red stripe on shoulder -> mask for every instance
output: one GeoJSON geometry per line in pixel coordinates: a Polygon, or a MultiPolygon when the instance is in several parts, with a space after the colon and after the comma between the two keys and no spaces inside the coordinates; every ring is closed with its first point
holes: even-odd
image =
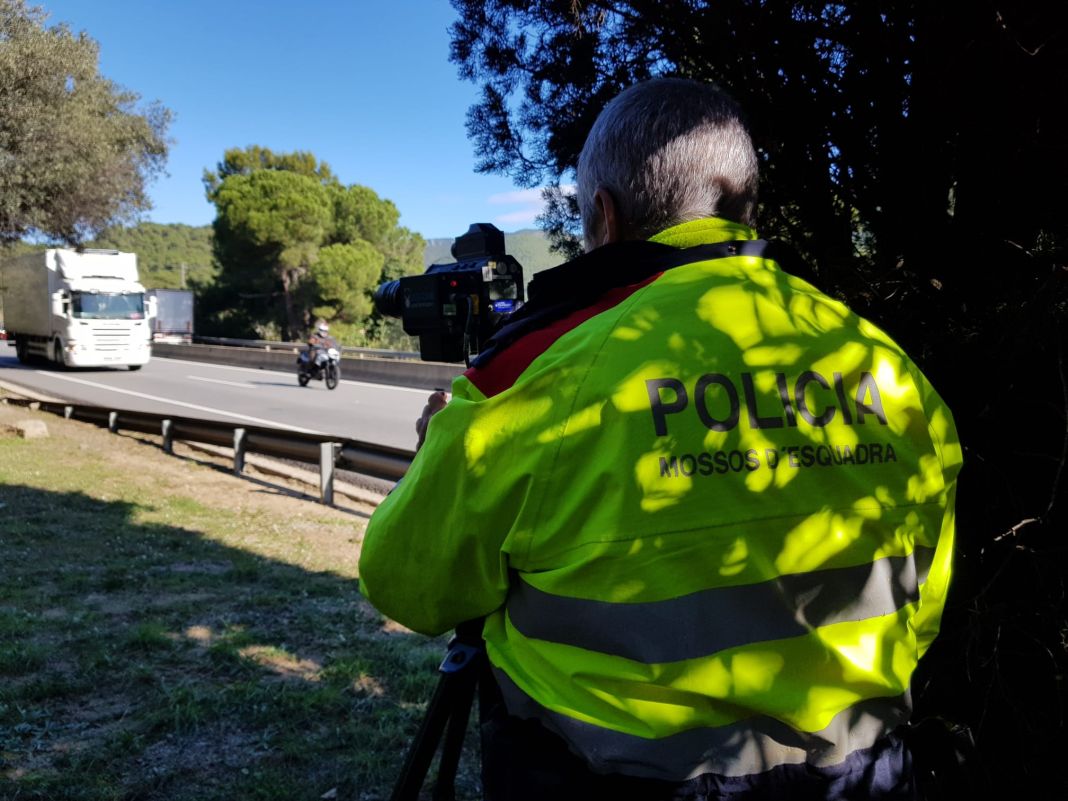
{"type": "Polygon", "coordinates": [[[610,289],[593,304],[575,311],[543,328],[537,329],[511,344],[508,348],[483,368],[469,368],[463,375],[488,398],[500,393],[512,386],[518,378],[534,360],[565,334],[598,315],[618,305],[642,288],[654,282],[663,273],[657,273],[638,283],[610,289]]]}

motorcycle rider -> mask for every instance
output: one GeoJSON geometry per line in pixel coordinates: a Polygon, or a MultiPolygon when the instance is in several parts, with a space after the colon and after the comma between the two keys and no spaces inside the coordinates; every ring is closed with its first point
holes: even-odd
{"type": "Polygon", "coordinates": [[[306,361],[313,365],[319,365],[326,357],[326,349],[331,348],[339,348],[336,340],[329,335],[329,326],[321,320],[308,338],[308,349],[305,355],[306,361]]]}

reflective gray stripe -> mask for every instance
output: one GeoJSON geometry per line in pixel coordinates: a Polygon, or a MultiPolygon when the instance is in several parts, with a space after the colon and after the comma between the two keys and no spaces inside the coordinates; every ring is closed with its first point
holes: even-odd
{"type": "Polygon", "coordinates": [[[659,739],[650,739],[618,732],[580,721],[544,708],[518,688],[503,671],[493,668],[509,713],[517,717],[535,719],[560,736],[599,773],[612,772],[679,782],[708,772],[724,776],[741,776],[764,772],[779,765],[808,763],[819,768],[839,764],[855,751],[871,747],[909,718],[912,701],[908,692],[895,697],[866,699],[838,713],[823,730],[803,733],[772,717],[760,716],[725,726],[692,729],[659,739]]]}
{"type": "Polygon", "coordinates": [[[883,558],[867,564],[784,576],[757,584],[717,588],[662,601],[631,603],[613,603],[564,597],[540,591],[519,578],[512,585],[506,608],[511,624],[526,637],[565,644],[646,663],[665,663],[706,656],[734,646],[804,635],[816,627],[834,623],[860,620],[889,614],[918,599],[919,589],[933,560],[934,548],[917,548],[913,555],[883,558]]]}

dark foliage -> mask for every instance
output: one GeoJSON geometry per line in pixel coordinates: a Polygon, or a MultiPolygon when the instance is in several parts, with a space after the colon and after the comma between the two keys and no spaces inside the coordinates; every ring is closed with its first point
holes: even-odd
{"type": "MultiPolygon", "coordinates": [[[[482,100],[468,116],[482,171],[506,172],[525,185],[568,183],[586,132],[606,101],[636,80],[658,75],[678,75],[717,82],[746,108],[763,163],[761,234],[787,239],[817,268],[818,284],[885,328],[908,349],[953,409],[966,451],[958,501],[959,548],[956,579],[939,640],[923,663],[915,682],[918,716],[939,716],[972,729],[980,753],[969,769],[995,792],[1013,791],[1023,797],[1063,797],[1068,786],[1059,759],[1066,753],[1064,673],[1068,662],[1068,618],[1065,611],[1068,427],[1065,314],[1068,309],[1068,117],[1061,109],[1068,80],[1068,6],[1034,0],[1000,6],[987,2],[768,2],[728,0],[663,4],[647,0],[452,0],[461,17],[452,30],[452,56],[463,76],[482,85],[482,100]]],[[[573,207],[559,193],[544,223],[563,246],[574,229],[573,207]]]]}
{"type": "Polygon", "coordinates": [[[0,245],[15,242],[28,235],[73,246],[85,242],[110,225],[134,219],[151,206],[145,186],[163,171],[170,143],[166,135],[173,115],[159,103],[141,104],[139,95],[113,83],[99,73],[99,46],[86,32],[76,33],[64,24],[48,25],[48,12],[23,0],[0,0],[0,245]]]}
{"type": "Polygon", "coordinates": [[[396,206],[367,187],[341,184],[327,164],[308,152],[278,153],[257,145],[227,150],[214,171],[204,171],[206,195],[218,211],[213,226],[213,253],[220,272],[212,288],[203,295],[198,311],[201,332],[236,337],[301,339],[317,319],[329,322],[337,339],[348,344],[366,344],[384,337],[382,320],[371,314],[371,292],[378,282],[418,271],[425,243],[421,236],[398,225],[400,214],[396,206]]]}

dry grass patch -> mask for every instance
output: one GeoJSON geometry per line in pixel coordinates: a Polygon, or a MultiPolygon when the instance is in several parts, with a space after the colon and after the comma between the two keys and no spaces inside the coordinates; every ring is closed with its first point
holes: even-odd
{"type": "MultiPolygon", "coordinates": [[[[386,799],[430,694],[444,643],[420,638],[385,620],[360,597],[357,576],[358,546],[370,508],[326,508],[312,501],[301,486],[232,476],[227,468],[188,454],[168,458],[151,439],[121,436],[84,424],[40,413],[52,435],[46,439],[0,438],[0,638],[0,798],[67,800],[317,799],[332,791],[337,799],[386,799]]],[[[478,797],[473,754],[462,766],[459,798],[478,797]]],[[[15,412],[21,418],[35,413],[0,405],[0,425],[15,412]]]]}

